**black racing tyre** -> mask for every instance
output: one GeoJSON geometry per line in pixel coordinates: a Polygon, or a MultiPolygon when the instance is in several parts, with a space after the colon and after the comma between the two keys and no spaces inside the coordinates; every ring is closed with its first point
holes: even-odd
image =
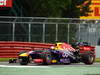
{"type": "Polygon", "coordinates": [[[95,56],[92,54],[90,54],[86,55],[86,54],[82,56],[82,60],[84,64],[89,65],[93,64],[95,59],[95,56]]]}
{"type": "Polygon", "coordinates": [[[20,65],[27,65],[29,61],[29,58],[27,57],[20,57],[19,60],[20,65]]]}

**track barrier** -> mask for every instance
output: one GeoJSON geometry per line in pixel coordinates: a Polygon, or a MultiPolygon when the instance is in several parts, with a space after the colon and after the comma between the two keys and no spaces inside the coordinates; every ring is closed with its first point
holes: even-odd
{"type": "Polygon", "coordinates": [[[0,58],[17,58],[18,57],[18,53],[21,51],[27,51],[40,49],[49,48],[52,46],[53,46],[53,44],[45,43],[29,42],[23,42],[9,41],[1,41],[0,44],[0,58]]]}

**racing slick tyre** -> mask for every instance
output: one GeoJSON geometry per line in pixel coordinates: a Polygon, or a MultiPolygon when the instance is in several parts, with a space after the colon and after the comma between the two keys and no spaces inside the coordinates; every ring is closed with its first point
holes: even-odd
{"type": "Polygon", "coordinates": [[[19,57],[19,61],[20,65],[27,65],[29,61],[29,58],[27,57],[19,57]]]}
{"type": "Polygon", "coordinates": [[[82,60],[84,64],[89,65],[93,64],[95,59],[95,56],[93,54],[89,54],[87,55],[83,55],[82,60]]]}

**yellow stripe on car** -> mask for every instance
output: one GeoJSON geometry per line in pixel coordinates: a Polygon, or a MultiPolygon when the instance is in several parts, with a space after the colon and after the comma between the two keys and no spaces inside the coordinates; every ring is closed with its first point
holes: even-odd
{"type": "Polygon", "coordinates": [[[57,63],[57,60],[52,60],[52,63],[57,63]]]}
{"type": "Polygon", "coordinates": [[[18,56],[28,56],[28,54],[27,53],[23,53],[18,56]]]}

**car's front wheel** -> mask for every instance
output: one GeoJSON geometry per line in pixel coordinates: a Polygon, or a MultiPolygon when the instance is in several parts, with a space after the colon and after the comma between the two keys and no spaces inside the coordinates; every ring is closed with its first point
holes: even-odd
{"type": "Polygon", "coordinates": [[[19,60],[20,65],[27,65],[29,61],[29,58],[27,57],[20,57],[19,60]]]}

